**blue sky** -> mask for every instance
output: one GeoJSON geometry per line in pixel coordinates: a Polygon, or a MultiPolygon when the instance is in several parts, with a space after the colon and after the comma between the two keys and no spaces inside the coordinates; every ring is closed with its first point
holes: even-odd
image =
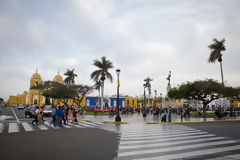
{"type": "MultiPolygon", "coordinates": [[[[76,83],[94,85],[89,75],[96,69],[92,64],[94,59],[100,59],[103,55],[113,62],[115,68],[110,71],[114,78],[114,82],[106,81],[105,86],[105,95],[111,95],[116,94],[116,69],[121,68],[120,81],[121,85],[120,93],[132,96],[143,94],[143,80],[147,77],[153,78],[152,89],[160,93],[166,94],[167,76],[170,69],[172,73],[172,87],[187,81],[193,81],[199,79],[212,78],[220,81],[220,68],[218,63],[208,65],[207,61],[210,51],[207,47],[212,42],[213,38],[226,39],[226,50],[223,54],[223,64],[224,78],[227,85],[239,86],[240,76],[239,72],[240,47],[239,43],[240,37],[240,15],[239,11],[240,1],[234,0],[214,0],[210,1],[186,0],[124,0],[53,0],[49,1],[41,0],[32,1],[26,0],[0,0],[0,76],[0,96],[7,100],[9,95],[21,94],[24,90],[29,90],[30,78],[37,68],[43,80],[52,80],[59,70],[62,75],[66,70],[75,68],[77,74],[76,83]]],[[[97,91],[92,94],[97,96],[97,91]]]]}

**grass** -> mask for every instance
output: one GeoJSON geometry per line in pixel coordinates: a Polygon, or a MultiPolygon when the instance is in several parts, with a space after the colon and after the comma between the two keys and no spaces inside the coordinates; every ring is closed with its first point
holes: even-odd
{"type": "Polygon", "coordinates": [[[199,112],[193,112],[191,115],[192,117],[197,118],[214,118],[217,116],[213,113],[206,112],[206,116],[205,117],[203,113],[202,112],[200,116],[198,113],[199,112]]]}

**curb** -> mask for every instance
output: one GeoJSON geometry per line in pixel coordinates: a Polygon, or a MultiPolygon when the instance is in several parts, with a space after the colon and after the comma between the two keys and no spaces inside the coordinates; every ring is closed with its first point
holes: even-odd
{"type": "Polygon", "coordinates": [[[109,121],[105,121],[102,123],[110,123],[123,124],[128,124],[128,122],[121,122],[109,121]]]}
{"type": "Polygon", "coordinates": [[[145,124],[188,124],[203,123],[209,123],[224,122],[240,122],[240,120],[218,120],[216,121],[206,121],[192,122],[148,122],[145,124]]]}

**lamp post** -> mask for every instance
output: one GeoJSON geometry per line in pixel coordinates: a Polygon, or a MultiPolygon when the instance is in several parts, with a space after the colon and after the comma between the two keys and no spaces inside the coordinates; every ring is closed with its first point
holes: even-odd
{"type": "Polygon", "coordinates": [[[162,109],[162,104],[163,100],[162,93],[160,93],[161,101],[161,107],[162,109]]]}
{"type": "Polygon", "coordinates": [[[156,100],[157,94],[157,90],[154,90],[155,94],[155,99],[154,104],[156,108],[156,100]]]}
{"type": "Polygon", "coordinates": [[[121,122],[121,118],[119,114],[119,86],[120,88],[119,81],[120,69],[118,69],[116,70],[117,76],[117,114],[115,118],[115,122],[121,122]]]}

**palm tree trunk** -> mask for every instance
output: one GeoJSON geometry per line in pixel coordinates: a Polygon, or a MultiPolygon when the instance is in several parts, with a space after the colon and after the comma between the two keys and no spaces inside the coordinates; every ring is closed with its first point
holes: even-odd
{"type": "Polygon", "coordinates": [[[222,85],[224,86],[223,71],[222,66],[222,62],[220,62],[221,73],[222,85]]]}
{"type": "Polygon", "coordinates": [[[101,109],[103,109],[103,103],[104,89],[104,81],[102,81],[102,86],[101,99],[101,109]]]}
{"type": "Polygon", "coordinates": [[[98,91],[99,92],[98,101],[98,107],[99,107],[101,103],[100,100],[100,87],[98,91]]]}

